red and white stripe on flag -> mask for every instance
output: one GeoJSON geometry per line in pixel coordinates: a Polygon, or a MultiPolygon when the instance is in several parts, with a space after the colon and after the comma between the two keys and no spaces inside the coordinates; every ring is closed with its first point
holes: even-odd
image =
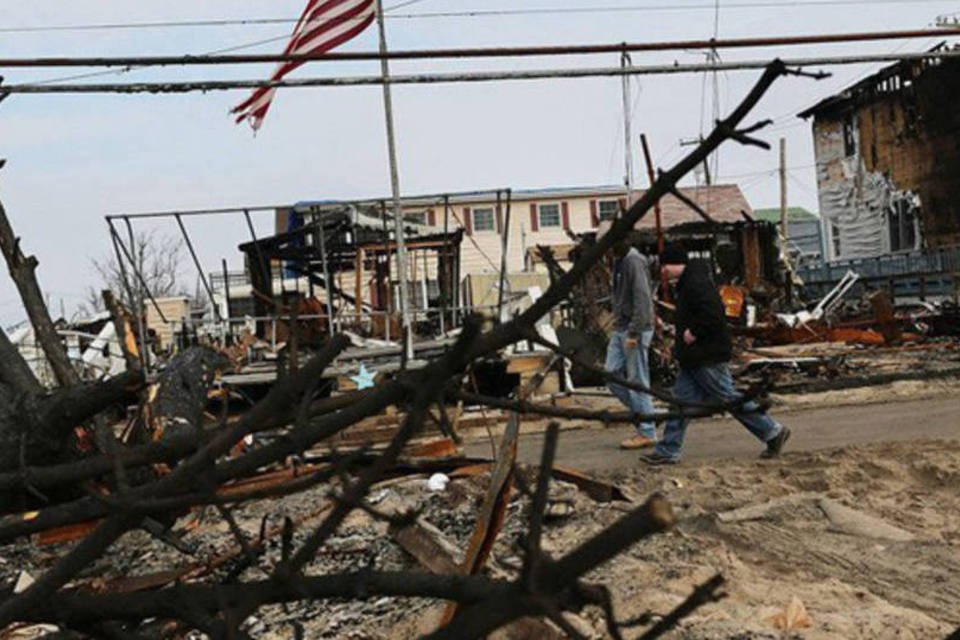
{"type": "MultiPolygon", "coordinates": [[[[284,51],[284,55],[300,55],[323,54],[358,35],[372,23],[376,16],[377,0],[310,0],[293,31],[290,41],[284,51]]],[[[236,123],[248,120],[255,131],[260,128],[276,91],[275,87],[259,87],[253,91],[249,98],[230,111],[238,115],[236,123]]],[[[302,65],[304,61],[281,62],[271,77],[271,81],[278,81],[291,71],[302,65]]]]}

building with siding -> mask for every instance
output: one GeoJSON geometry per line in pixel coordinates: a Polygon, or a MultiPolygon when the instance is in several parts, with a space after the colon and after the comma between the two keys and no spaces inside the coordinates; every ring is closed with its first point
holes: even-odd
{"type": "MultiPolygon", "coordinates": [[[[822,236],[819,216],[802,207],[788,207],[787,212],[787,232],[790,252],[795,265],[805,265],[818,263],[822,258],[822,236]]],[[[753,215],[754,219],[780,224],[781,213],[780,208],[755,209],[753,215]]]]}
{"type": "Polygon", "coordinates": [[[960,63],[955,59],[933,59],[900,61],[799,113],[800,118],[812,118],[821,224],[827,261],[871,258],[960,245],[960,132],[960,111],[955,106],[960,93],[960,63]]]}
{"type": "MultiPolygon", "coordinates": [[[[498,284],[492,276],[499,274],[506,246],[505,290],[516,293],[537,285],[544,289],[549,283],[546,267],[536,259],[536,246],[550,246],[561,263],[568,262],[568,249],[576,243],[577,236],[595,231],[603,220],[615,219],[629,202],[622,185],[566,188],[507,190],[403,198],[402,202],[409,246],[417,248],[424,238],[456,236],[459,247],[458,280],[453,289],[461,292],[457,304],[472,308],[489,308],[497,298],[490,293],[498,284]]],[[[392,242],[394,225],[389,198],[358,201],[311,200],[275,210],[276,238],[288,235],[306,224],[332,216],[348,216],[366,233],[381,234],[392,242]]],[[[366,255],[358,282],[356,268],[338,269],[331,275],[339,290],[350,292],[363,308],[387,307],[394,310],[399,294],[397,255],[383,256],[387,263],[379,272],[366,255]],[[381,275],[389,273],[389,284],[381,275]]],[[[408,253],[407,267],[409,299],[417,321],[435,311],[442,292],[438,277],[441,267],[437,252],[417,250],[408,253]]],[[[684,187],[679,190],[717,222],[745,221],[753,211],[738,186],[729,184],[698,187],[684,187]]],[[[223,315],[233,317],[258,316],[247,267],[244,273],[228,276],[231,300],[228,309],[224,274],[212,273],[211,278],[223,315]]],[[[671,194],[659,202],[664,229],[702,220],[700,214],[671,194]]],[[[272,265],[273,290],[292,292],[314,290],[308,283],[278,262],[272,265]]],[[[636,224],[638,229],[653,229],[656,223],[652,210],[636,224]]],[[[309,295],[326,299],[322,287],[309,295]]]]}
{"type": "MultiPolygon", "coordinates": [[[[508,196],[507,190],[494,191],[431,197],[409,197],[402,200],[406,222],[431,227],[435,231],[463,229],[466,237],[461,245],[461,272],[463,276],[499,272],[505,231],[507,236],[507,272],[518,272],[533,269],[532,251],[537,245],[568,246],[573,242],[572,235],[595,231],[602,220],[613,219],[628,203],[623,186],[595,186],[512,190],[508,196]]],[[[682,194],[693,201],[718,222],[742,221],[753,212],[738,185],[724,184],[709,186],[679,188],[682,194]]],[[[671,194],[660,201],[663,228],[701,220],[699,214],[671,194]]],[[[383,202],[383,210],[390,211],[389,199],[377,199],[354,203],[358,207],[376,207],[383,202]]],[[[277,233],[288,230],[287,213],[278,209],[277,233]]],[[[655,227],[652,210],[637,225],[638,229],[655,227]]],[[[643,191],[634,192],[634,198],[642,197],[643,191]]]]}

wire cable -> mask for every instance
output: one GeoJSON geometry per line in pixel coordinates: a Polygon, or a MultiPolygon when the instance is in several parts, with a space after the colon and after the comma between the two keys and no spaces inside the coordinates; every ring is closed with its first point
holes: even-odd
{"type": "MultiPolygon", "coordinates": [[[[45,85],[82,79],[112,75],[118,75],[148,68],[148,66],[135,66],[131,65],[118,69],[111,69],[57,77],[31,83],[35,85],[45,85]]],[[[253,48],[286,40],[292,36],[288,33],[280,35],[213,50],[199,55],[203,56],[220,55],[253,48]]],[[[383,9],[385,15],[400,8],[421,2],[426,0],[407,0],[383,9]]],[[[296,19],[255,19],[258,24],[277,23],[283,22],[290,23],[297,23],[296,19]]],[[[88,25],[90,29],[97,28],[97,25],[88,25]]],[[[0,33],[8,32],[8,29],[0,29],[0,33]]],[[[222,24],[227,21],[211,21],[222,24]]],[[[122,28],[124,25],[114,25],[122,28]]],[[[169,26],[177,23],[168,23],[169,26]]]]}
{"type": "MultiPolygon", "coordinates": [[[[478,10],[395,14],[387,17],[394,19],[465,18],[612,13],[696,11],[715,10],[715,3],[705,3],[617,6],[549,7],[525,9],[478,10]]],[[[281,17],[251,17],[253,18],[177,20],[121,23],[96,23],[65,25],[36,25],[0,27],[0,34],[23,34],[53,32],[188,28],[197,28],[296,24],[296,19],[281,17]]],[[[778,9],[810,6],[815,7],[833,6],[837,7],[852,6],[908,4],[901,0],[799,0],[788,2],[758,1],[732,2],[724,5],[724,9],[778,9]]],[[[425,0],[408,0],[385,9],[385,13],[420,2],[425,0]]],[[[945,0],[910,0],[909,4],[942,4],[945,0]]]]}

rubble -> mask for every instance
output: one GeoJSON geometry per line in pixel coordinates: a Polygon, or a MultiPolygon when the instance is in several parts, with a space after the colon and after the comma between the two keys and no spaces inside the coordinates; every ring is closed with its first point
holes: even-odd
{"type": "MultiPolygon", "coordinates": [[[[932,565],[933,582],[948,582],[957,567],[944,545],[920,548],[919,527],[872,503],[857,517],[839,506],[875,483],[836,485],[818,460],[810,458],[796,475],[823,473],[820,505],[776,503],[759,518],[712,518],[760,497],[757,465],[735,468],[719,483],[652,472],[628,478],[596,478],[554,464],[560,425],[547,426],[539,466],[518,464],[521,414],[601,422],[713,415],[738,406],[679,402],[661,387],[648,389],[666,408],[649,417],[566,405],[555,394],[569,390],[566,359],[610,382],[639,386],[602,371],[560,344],[548,321],[607,253],[663,196],[676,195],[678,181],[727,139],[764,147],[740,121],[787,68],[776,60],[733,114],[619,216],[605,236],[583,245],[578,260],[544,291],[529,288],[520,308],[514,299],[491,320],[445,308],[460,284],[456,262],[442,265],[441,315],[416,322],[422,340],[409,349],[389,340],[398,330],[356,293],[367,255],[373,255],[379,307],[387,304],[394,245],[358,212],[339,212],[242,246],[253,269],[257,316],[237,335],[224,318],[205,279],[216,323],[211,331],[181,330],[175,351],[157,354],[142,316],[128,322],[122,309],[110,309],[125,371],[85,383],[66,357],[34,277],[35,260],[25,257],[8,224],[0,225],[0,244],[58,388],[47,391],[8,340],[1,340],[0,487],[5,498],[0,519],[0,630],[41,623],[95,635],[190,637],[486,637],[494,634],[545,637],[619,635],[621,628],[643,627],[646,638],[677,630],[689,637],[711,637],[733,624],[762,633],[776,629],[764,598],[777,582],[758,550],[772,553],[781,574],[798,565],[823,576],[860,582],[909,611],[881,610],[884,624],[909,623],[924,632],[960,622],[945,608],[956,603],[955,590],[908,596],[890,591],[900,571],[862,545],[866,529],[932,565]],[[491,460],[460,455],[466,406],[507,423],[491,460]],[[834,549],[824,549],[802,532],[833,535],[826,520],[843,521],[848,540],[833,540],[880,576],[873,580],[834,549]],[[273,265],[304,272],[312,294],[274,290],[273,265]],[[335,277],[350,268],[356,271],[353,294],[335,277]],[[312,287],[326,290],[322,306],[312,287]]],[[[791,304],[769,225],[748,223],[688,230],[703,250],[716,250],[731,286],[739,323],[751,325],[749,307],[762,300],[765,321],[791,304]]],[[[865,343],[908,351],[898,343],[916,342],[892,305],[876,300],[869,319],[845,319],[832,301],[799,322],[744,326],[745,350],[795,341],[865,343]]],[[[764,376],[773,365],[840,374],[851,354],[770,357],[753,365],[764,376]]],[[[837,613],[796,582],[790,592],[810,607],[809,619],[790,603],[781,626],[837,624],[837,613]]],[[[419,250],[450,259],[458,234],[419,235],[419,250]]],[[[808,485],[786,475],[776,481],[769,501],[808,485]]],[[[595,298],[576,300],[581,321],[596,312],[595,298]]],[[[912,468],[929,483],[955,470],[912,468]]],[[[846,468],[851,477],[871,470],[846,468]]]]}

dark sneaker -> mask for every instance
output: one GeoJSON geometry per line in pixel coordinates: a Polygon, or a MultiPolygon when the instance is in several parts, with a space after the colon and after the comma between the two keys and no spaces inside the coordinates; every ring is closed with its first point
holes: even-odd
{"type": "Polygon", "coordinates": [[[779,457],[785,444],[791,435],[789,427],[783,426],[779,434],[774,438],[767,442],[767,448],[759,457],[767,459],[779,457]]]}
{"type": "Polygon", "coordinates": [[[644,454],[640,456],[640,460],[651,466],[676,465],[680,460],[659,453],[655,451],[648,454],[644,454]]]}

